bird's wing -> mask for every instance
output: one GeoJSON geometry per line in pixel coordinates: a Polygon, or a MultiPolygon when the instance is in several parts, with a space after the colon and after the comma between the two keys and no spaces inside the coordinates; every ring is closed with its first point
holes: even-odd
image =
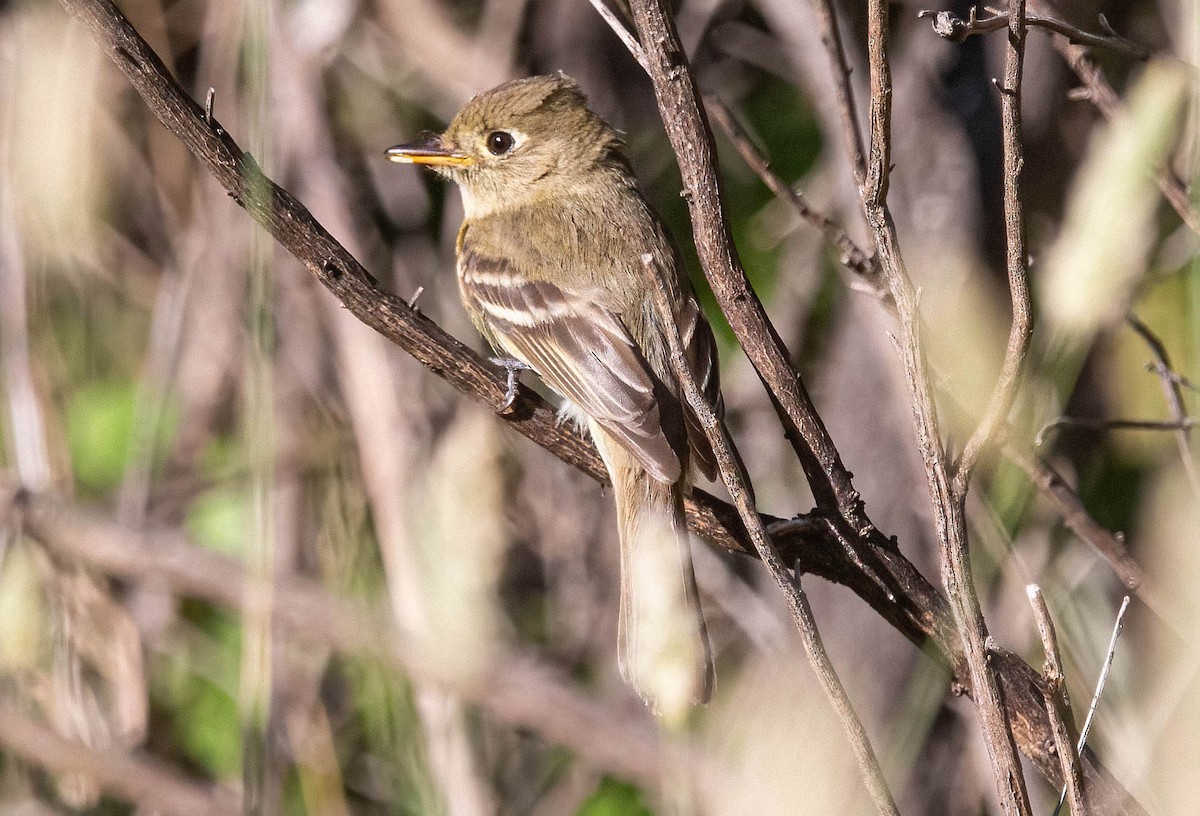
{"type": "MultiPolygon", "coordinates": [[[[712,330],[694,296],[682,298],[676,318],[678,328],[692,372],[695,376],[703,396],[719,417],[724,416],[724,404],[720,387],[717,348],[712,330]]],[[[688,439],[692,454],[692,459],[698,470],[711,480],[717,477],[717,463],[708,438],[693,411],[687,406],[685,412],[688,439]]]]}
{"type": "Polygon", "coordinates": [[[666,394],[621,320],[588,293],[566,290],[546,281],[528,279],[506,261],[482,255],[464,248],[459,257],[459,280],[463,296],[475,310],[489,340],[534,369],[548,385],[578,407],[633,454],[652,477],[661,482],[677,482],[681,475],[681,461],[663,429],[658,399],[666,394]]]}

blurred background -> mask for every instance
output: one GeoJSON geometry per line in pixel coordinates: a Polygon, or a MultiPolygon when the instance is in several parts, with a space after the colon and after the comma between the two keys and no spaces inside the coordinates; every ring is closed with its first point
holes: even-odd
{"type": "MultiPolygon", "coordinates": [[[[617,553],[611,501],[597,484],[515,434],[355,319],[268,238],[148,111],[124,78],[56,2],[9,0],[0,14],[0,499],[20,487],[53,501],[85,543],[96,529],[149,549],[166,540],[235,559],[249,578],[322,585],[332,596],[390,610],[393,626],[434,642],[426,672],[402,672],[374,658],[282,631],[257,604],[219,604],[162,582],[119,580],[48,552],[9,500],[0,505],[0,694],[5,703],[96,749],[133,749],[195,782],[214,782],[263,813],[442,814],[860,813],[870,808],[843,736],[809,670],[776,589],[757,562],[697,544],[697,570],[719,668],[717,698],[680,733],[653,735],[726,774],[706,801],[690,803],[668,769],[656,785],[618,772],[602,756],[623,750],[619,734],[592,733],[597,750],[573,750],[548,702],[545,728],[515,727],[500,705],[477,705],[448,690],[480,682],[492,653],[528,656],[632,733],[654,734],[653,719],[615,672],[617,553]]],[[[1064,426],[1035,437],[1054,418],[1173,420],[1154,349],[1125,318],[1131,312],[1161,344],[1190,417],[1200,402],[1200,239],[1162,199],[1151,170],[1164,160],[1196,195],[1200,13],[1194,0],[1059,3],[1066,20],[1099,32],[1098,16],[1157,55],[1152,66],[1098,51],[1095,57],[1132,112],[1110,129],[1044,32],[1029,32],[1024,90],[1025,204],[1039,329],[1006,449],[980,468],[969,505],[975,575],[994,637],[1038,668],[1043,660],[1024,585],[1039,582],[1055,617],[1079,724],[1101,666],[1123,589],[1111,566],[1075,536],[1020,462],[1035,454],[1054,466],[1101,528],[1119,533],[1148,576],[1132,604],[1089,744],[1151,814],[1200,813],[1200,490],[1195,433],[1064,426]]],[[[811,509],[811,497],[767,398],[708,295],[694,257],[678,173],[647,79],[587,0],[122,0],[121,8],[197,101],[212,87],[219,123],[382,282],[469,345],[484,350],[459,305],[452,258],[462,208],[456,191],[422,170],[386,163],[382,151],[427,129],[440,130],[470,96],[509,78],[561,70],[579,79],[595,109],[624,132],[632,165],[684,252],[720,338],[727,417],[765,511],[786,517],[811,509]]],[[[1004,33],[949,44],[907,2],[894,3],[895,165],[890,199],[910,271],[918,283],[946,433],[961,445],[989,396],[1007,335],[999,100],[1004,33]]],[[[843,270],[822,236],[767,190],[718,131],[726,205],[741,255],[879,526],[937,584],[938,556],[890,315],[843,270]]],[[[778,174],[869,246],[838,130],[827,65],[809,4],[776,0],[682,0],[675,17],[702,89],[731,107],[778,174]]],[[[819,625],[905,814],[996,813],[990,772],[971,703],[948,695],[949,675],[846,589],[808,579],[819,625]]],[[[53,774],[0,740],[0,812],[154,812],[144,803],[104,795],[88,774],[53,774]]],[[[867,79],[861,3],[839,5],[861,108],[867,79]]],[[[1030,768],[1036,812],[1049,812],[1055,792],[1030,768]]]]}

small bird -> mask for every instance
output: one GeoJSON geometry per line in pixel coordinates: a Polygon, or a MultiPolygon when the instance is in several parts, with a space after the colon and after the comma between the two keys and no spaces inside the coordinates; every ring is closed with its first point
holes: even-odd
{"type": "Polygon", "coordinates": [[[623,678],[663,717],[679,717],[691,703],[708,702],[714,685],[714,670],[694,573],[683,503],[691,484],[691,465],[712,479],[716,462],[700,425],[684,401],[668,358],[667,331],[678,331],[705,396],[718,411],[722,410],[715,340],[684,273],[676,248],[639,189],[617,132],[589,108],[577,82],[561,73],[511,81],[471,98],[442,134],[425,133],[418,141],[388,149],[392,161],[426,165],[459,185],[465,217],[457,238],[457,274],[462,300],[473,323],[502,358],[495,361],[509,369],[505,411],[516,396],[516,372],[528,367],[565,400],[559,415],[587,429],[601,454],[613,487],[619,526],[621,573],[618,661],[623,678]],[[652,305],[643,257],[649,255],[671,289],[675,326],[663,326],[652,305]]]}

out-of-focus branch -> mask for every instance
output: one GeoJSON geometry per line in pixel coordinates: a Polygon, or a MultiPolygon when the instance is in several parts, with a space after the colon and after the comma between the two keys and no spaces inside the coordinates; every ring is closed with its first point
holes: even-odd
{"type": "Polygon", "coordinates": [[[840,262],[859,277],[868,291],[881,298],[890,298],[880,277],[878,266],[850,237],[843,228],[827,215],[812,208],[801,194],[772,171],[766,158],[755,145],[732,111],[719,99],[708,97],[706,103],[718,125],[722,128],[746,163],[775,196],[791,205],[800,217],[821,230],[829,241],[838,248],[840,262]]]}
{"type": "MultiPolygon", "coordinates": [[[[868,225],[875,235],[877,254],[896,305],[900,327],[900,345],[921,453],[941,548],[943,585],[951,605],[975,692],[982,728],[995,775],[998,796],[1006,814],[1029,816],[1028,798],[1009,720],[1005,713],[1004,701],[987,645],[988,633],[973,583],[967,546],[964,497],[956,495],[952,487],[947,456],[942,443],[936,408],[922,342],[916,291],[902,261],[896,230],[887,203],[888,178],[890,172],[892,87],[887,49],[888,9],[885,0],[872,0],[868,5],[868,60],[870,73],[869,146],[866,180],[862,195],[868,225]]],[[[1023,2],[1012,0],[1018,22],[1024,11],[1023,2]]]]}
{"type": "Polygon", "coordinates": [[[860,535],[871,529],[859,495],[829,435],[760,300],[750,286],[733,244],[723,206],[716,167],[714,142],[703,111],[698,90],[672,19],[661,0],[633,0],[631,7],[639,38],[645,51],[664,126],[678,158],[699,258],[715,295],[746,354],[769,390],[783,421],[787,435],[799,457],[819,508],[835,511],[860,535]]]}
{"type": "Polygon", "coordinates": [[[1171,431],[1187,432],[1198,424],[1197,418],[1185,416],[1177,420],[1106,419],[1085,417],[1062,416],[1045,423],[1035,436],[1035,445],[1042,446],[1050,432],[1059,428],[1079,428],[1098,431],[1119,430],[1171,431]]]}
{"type": "Polygon", "coordinates": [[[239,798],[230,791],[224,792],[208,784],[187,779],[178,772],[148,758],[116,750],[94,750],[60,735],[52,728],[37,721],[8,702],[0,699],[0,744],[12,755],[56,773],[84,773],[95,780],[103,790],[146,811],[177,816],[234,816],[241,813],[239,798]]]}
{"type": "MultiPolygon", "coordinates": [[[[300,578],[288,578],[272,584],[270,609],[273,624],[302,639],[311,639],[341,651],[366,655],[407,674],[450,688],[466,699],[478,703],[500,720],[539,733],[550,742],[564,746],[598,767],[652,786],[660,783],[664,765],[674,749],[662,743],[649,721],[632,722],[570,689],[545,668],[505,653],[486,663],[486,676],[467,676],[438,659],[434,647],[405,636],[387,623],[390,614],[336,598],[322,587],[300,578]]],[[[0,519],[17,512],[26,533],[46,547],[56,559],[85,564],[110,575],[129,580],[162,582],[175,592],[239,611],[261,602],[266,586],[258,586],[236,560],[194,545],[178,530],[142,533],[86,513],[50,497],[19,490],[0,499],[0,519]]]]}
{"type": "MultiPolygon", "coordinates": [[[[1063,37],[1054,36],[1051,40],[1055,48],[1065,60],[1086,89],[1088,98],[1106,119],[1115,118],[1121,109],[1120,99],[1086,48],[1063,37]]],[[[1191,200],[1186,185],[1168,168],[1164,168],[1159,172],[1158,184],[1168,202],[1188,227],[1200,236],[1200,213],[1191,200]]],[[[1034,10],[1053,13],[1056,9],[1053,0],[1031,0],[1030,5],[1034,10]]]]}
{"type": "Polygon", "coordinates": [[[1184,468],[1194,493],[1200,500],[1200,470],[1192,450],[1189,431],[1194,421],[1190,421],[1184,404],[1180,379],[1173,371],[1165,346],[1153,331],[1135,316],[1131,313],[1127,318],[1131,327],[1148,345],[1155,359],[1152,369],[1159,377],[1164,395],[1174,422],[1178,425],[1175,436],[1184,468]]]}
{"type": "MultiPolygon", "coordinates": [[[[721,475],[760,558],[783,593],[803,642],[812,668],[839,718],[855,755],[867,789],[881,814],[899,814],[866,732],[826,652],[798,575],[794,579],[783,562],[757,512],[749,475],[721,419],[702,394],[677,331],[667,330],[667,337],[671,363],[688,405],[698,419],[713,450],[721,475]]],[[[662,325],[672,327],[675,323],[667,289],[652,255],[646,254],[642,259],[654,305],[662,325]]]]}
{"type": "MultiPolygon", "coordinates": [[[[110,0],[60,0],[65,7],[85,23],[157,117],[278,242],[300,259],[353,314],[394,342],[465,395],[495,407],[502,402],[506,380],[476,354],[399,299],[379,291],[368,272],[318,224],[296,199],[269,182],[216,121],[206,124],[204,111],[183,91],[147,45],[110,0]],[[268,195],[248,196],[253,185],[267,186],[268,195]]],[[[945,599],[883,535],[873,530],[861,537],[838,536],[821,518],[802,518],[786,521],[764,517],[787,564],[799,559],[800,568],[849,587],[899,631],[918,645],[934,642],[959,679],[959,687],[971,694],[972,683],[945,599]],[[874,575],[861,568],[861,563],[870,564],[874,575]]],[[[991,655],[1005,684],[1006,698],[1020,743],[1042,774],[1058,784],[1061,770],[1048,748],[1051,743],[1037,673],[1015,655],[996,649],[991,655]]],[[[593,447],[576,434],[556,423],[552,408],[526,388],[506,420],[520,432],[569,464],[602,481],[604,469],[593,447]]],[[[108,566],[96,562],[104,553],[90,547],[72,549],[67,556],[111,573],[132,577],[169,572],[180,582],[179,590],[186,593],[212,553],[184,546],[150,560],[140,549],[108,566]]],[[[699,491],[688,504],[689,525],[701,536],[724,548],[754,554],[733,507],[699,491]]],[[[1129,814],[1143,811],[1090,755],[1084,755],[1092,791],[1103,791],[1103,800],[1129,814]]],[[[522,696],[515,671],[508,700],[500,699],[512,723],[555,696],[533,683],[522,696]]],[[[329,610],[325,595],[315,599],[288,595],[291,612],[306,630],[323,625],[329,610]]],[[[220,587],[205,581],[219,603],[237,605],[220,587]]],[[[577,719],[581,734],[591,727],[582,716],[577,719]]],[[[353,629],[361,637],[361,623],[353,629]]]]}
{"type": "Polygon", "coordinates": [[[1073,740],[1070,702],[1068,693],[1054,625],[1040,588],[1035,584],[1029,584],[1027,591],[1045,653],[1044,682],[1043,693],[1048,712],[1056,749],[1061,763],[1073,814],[1087,814],[1084,785],[1077,748],[1073,740]]]}
{"type": "Polygon", "coordinates": [[[1021,196],[1024,159],[1022,142],[1021,93],[1026,30],[1024,0],[1010,4],[1010,12],[1003,17],[1009,23],[1004,78],[999,90],[1001,95],[1003,157],[1003,202],[1006,238],[1006,269],[1012,304],[1012,319],[1003,362],[995,387],[978,426],[968,439],[953,473],[952,487],[956,501],[962,501],[968,489],[972,472],[981,454],[1007,423],[1007,416],[1013,405],[1020,385],[1022,367],[1032,336],[1033,320],[1027,269],[1027,253],[1024,214],[1021,196]]]}
{"type": "Polygon", "coordinates": [[[851,81],[851,71],[841,36],[832,0],[811,0],[821,29],[821,39],[828,57],[841,126],[843,140],[860,193],[866,185],[866,163],[862,135],[859,128],[851,81]]]}
{"type": "MultiPolygon", "coordinates": [[[[1103,48],[1139,60],[1149,59],[1149,51],[1139,44],[1119,36],[1108,25],[1105,17],[1100,15],[1100,25],[1108,31],[1105,35],[1094,34],[1075,27],[1057,18],[1034,14],[1026,14],[1024,19],[1027,26],[1042,28],[1065,37],[1070,43],[1085,47],[1103,48]]],[[[987,9],[992,16],[980,19],[976,8],[972,7],[966,20],[952,12],[925,10],[918,12],[919,17],[932,17],[933,30],[939,36],[952,42],[961,43],[971,36],[982,35],[1011,27],[1011,18],[1008,12],[992,9],[987,9]]]]}

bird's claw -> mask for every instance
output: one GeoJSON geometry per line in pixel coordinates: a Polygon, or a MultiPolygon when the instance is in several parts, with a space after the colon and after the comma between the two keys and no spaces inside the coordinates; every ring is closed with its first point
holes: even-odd
{"type": "Polygon", "coordinates": [[[520,371],[531,369],[528,365],[517,359],[509,357],[493,357],[488,360],[506,370],[507,376],[506,389],[503,401],[498,409],[498,413],[504,413],[512,406],[516,399],[518,392],[518,376],[520,371]]]}

